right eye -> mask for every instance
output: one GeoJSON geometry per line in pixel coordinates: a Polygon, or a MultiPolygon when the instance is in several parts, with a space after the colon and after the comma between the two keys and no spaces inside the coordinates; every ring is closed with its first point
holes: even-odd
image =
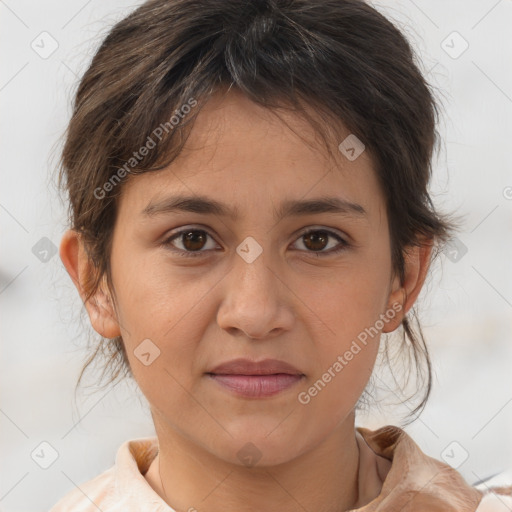
{"type": "MultiPolygon", "coordinates": [[[[168,249],[180,256],[189,257],[195,257],[200,256],[207,251],[201,249],[207,246],[208,238],[214,239],[207,231],[198,229],[188,228],[174,233],[162,243],[168,249]],[[177,245],[181,245],[181,247],[176,247],[177,245]]],[[[212,247],[207,248],[211,251],[212,247]]]]}

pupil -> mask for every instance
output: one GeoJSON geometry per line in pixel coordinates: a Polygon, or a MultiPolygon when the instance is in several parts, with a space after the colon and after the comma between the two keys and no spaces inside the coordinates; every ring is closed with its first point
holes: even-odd
{"type": "Polygon", "coordinates": [[[205,237],[203,232],[197,231],[192,231],[183,235],[184,237],[184,246],[188,249],[193,251],[198,250],[204,245],[205,237]]]}
{"type": "Polygon", "coordinates": [[[316,251],[317,250],[323,249],[326,245],[327,241],[327,237],[325,233],[320,231],[318,232],[312,233],[305,235],[306,240],[312,242],[313,247],[310,247],[306,241],[305,245],[309,248],[311,248],[316,251]],[[317,245],[320,240],[320,246],[317,245]]]}

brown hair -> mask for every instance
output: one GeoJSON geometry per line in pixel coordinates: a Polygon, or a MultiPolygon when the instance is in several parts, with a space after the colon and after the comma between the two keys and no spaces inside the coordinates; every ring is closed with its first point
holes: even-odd
{"type": "MultiPolygon", "coordinates": [[[[153,0],[146,2],[113,27],[94,56],[78,87],[62,154],[59,184],[69,195],[70,227],[80,232],[95,270],[86,284],[86,302],[93,295],[104,278],[114,297],[110,268],[110,250],[118,200],[127,174],[135,174],[163,168],[179,154],[198,113],[213,93],[231,86],[240,90],[253,101],[273,111],[290,107],[305,117],[325,141],[330,128],[340,122],[363,142],[371,155],[386,200],[394,271],[403,279],[405,248],[420,244],[423,236],[435,243],[433,258],[439,254],[439,243],[447,241],[452,224],[436,212],[428,192],[433,150],[439,139],[436,129],[438,109],[431,89],[415,63],[415,55],[403,34],[386,17],[361,0],[153,0]],[[149,144],[150,137],[156,144],[143,158],[133,161],[135,151],[149,144]],[[180,119],[176,124],[169,120],[173,114],[180,119]],[[309,114],[308,107],[314,106],[315,117],[309,114]],[[195,105],[185,111],[184,105],[195,105]]],[[[416,413],[424,408],[431,389],[431,363],[419,322],[415,332],[407,316],[402,321],[403,332],[402,349],[408,348],[408,338],[418,374],[426,372],[427,381],[421,403],[411,412],[416,413]]],[[[112,383],[118,376],[131,374],[121,337],[110,340],[99,340],[81,372],[77,387],[85,370],[100,354],[107,358],[103,373],[112,383]]]]}

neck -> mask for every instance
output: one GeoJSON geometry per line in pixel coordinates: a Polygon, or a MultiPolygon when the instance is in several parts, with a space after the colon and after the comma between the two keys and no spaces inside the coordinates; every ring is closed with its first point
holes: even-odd
{"type": "Polygon", "coordinates": [[[331,435],[314,448],[285,463],[271,466],[249,468],[220,459],[170,428],[162,428],[162,424],[154,422],[161,450],[146,474],[147,481],[166,503],[177,511],[240,512],[278,509],[282,512],[295,512],[299,510],[314,510],[320,512],[342,512],[363,504],[368,497],[360,495],[361,483],[358,478],[359,460],[359,450],[354,427],[354,416],[350,416],[334,430],[331,435]]]}

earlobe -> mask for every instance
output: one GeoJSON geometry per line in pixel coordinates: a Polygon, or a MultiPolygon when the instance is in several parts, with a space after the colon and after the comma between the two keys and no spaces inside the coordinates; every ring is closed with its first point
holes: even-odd
{"type": "Polygon", "coordinates": [[[392,332],[400,325],[404,317],[414,304],[424,284],[429,268],[433,242],[432,240],[423,240],[421,245],[408,247],[404,254],[404,281],[400,284],[398,276],[395,276],[392,289],[388,299],[388,309],[399,310],[398,314],[384,327],[383,332],[392,332]],[[397,307],[400,303],[400,308],[397,307]]]}
{"type": "Polygon", "coordinates": [[[106,338],[114,338],[121,335],[110,295],[104,288],[106,288],[105,280],[103,279],[98,288],[91,297],[87,300],[87,293],[89,286],[92,273],[91,264],[79,233],[74,230],[67,230],[63,236],[61,242],[59,252],[60,257],[65,267],[80,295],[88,313],[91,323],[96,332],[106,338]]]}

